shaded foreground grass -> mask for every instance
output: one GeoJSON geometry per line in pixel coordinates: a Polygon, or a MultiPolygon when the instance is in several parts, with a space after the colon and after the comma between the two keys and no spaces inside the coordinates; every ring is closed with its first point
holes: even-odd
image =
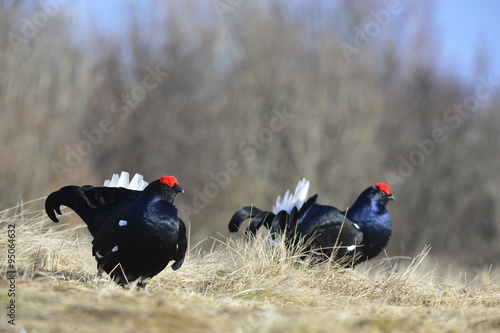
{"type": "Polygon", "coordinates": [[[368,263],[353,270],[346,270],[329,263],[312,266],[306,260],[294,256],[282,246],[271,248],[261,237],[251,243],[236,239],[215,240],[212,249],[205,253],[193,246],[182,268],[175,272],[168,268],[150,281],[145,291],[123,290],[105,276],[98,278],[85,225],[72,226],[52,223],[38,207],[44,201],[40,200],[0,212],[0,252],[2,276],[0,280],[0,298],[2,302],[1,328],[24,328],[29,332],[93,332],[97,330],[105,332],[157,332],[171,331],[194,332],[330,332],[334,331],[355,332],[441,332],[498,331],[500,327],[500,288],[490,274],[480,275],[471,284],[452,278],[439,278],[433,270],[423,270],[428,248],[415,258],[406,260],[386,260],[379,264],[368,263]],[[9,300],[8,293],[9,283],[5,280],[8,224],[16,224],[16,267],[18,271],[16,286],[17,321],[15,327],[8,325],[4,306],[9,300]]]}

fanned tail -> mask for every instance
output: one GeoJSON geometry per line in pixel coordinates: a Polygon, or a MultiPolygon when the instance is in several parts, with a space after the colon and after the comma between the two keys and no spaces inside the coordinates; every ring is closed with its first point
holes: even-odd
{"type": "Polygon", "coordinates": [[[119,187],[126,188],[131,190],[135,190],[142,191],[148,184],[148,182],[145,182],[142,175],[136,173],[129,183],[129,172],[122,171],[120,176],[117,174],[113,174],[111,180],[105,180],[103,187],[119,187]]]}
{"type": "Polygon", "coordinates": [[[143,191],[125,188],[125,186],[130,187],[131,183],[135,189],[148,184],[142,180],[142,176],[136,174],[132,182],[128,183],[128,173],[122,173],[122,177],[117,177],[118,181],[112,177],[112,181],[106,181],[105,186],[101,187],[95,187],[90,185],[80,186],[76,186],[72,185],[63,187],[59,190],[52,193],[48,196],[45,202],[45,210],[50,219],[55,222],[59,222],[56,213],[62,215],[60,206],[67,206],[77,213],[79,216],[87,225],[91,234],[95,236],[100,227],[94,221],[103,219],[96,219],[96,216],[103,217],[103,214],[112,214],[139,196],[143,191]],[[108,187],[112,185],[125,185],[122,187],[108,187]],[[125,178],[121,178],[125,175],[126,174],[125,178]]]}
{"type": "Polygon", "coordinates": [[[289,215],[295,206],[299,212],[305,202],[306,201],[309,189],[310,183],[306,178],[301,179],[296,186],[295,192],[293,195],[289,190],[286,192],[282,201],[280,196],[277,197],[276,203],[273,207],[273,213],[277,214],[281,211],[286,211],[289,215]]]}
{"type": "Polygon", "coordinates": [[[258,229],[259,229],[263,224],[266,228],[271,229],[272,223],[274,220],[275,216],[276,215],[271,212],[267,211],[261,211],[261,212],[254,216],[248,227],[246,231],[247,237],[249,234],[255,236],[258,229]]]}
{"type": "Polygon", "coordinates": [[[229,223],[228,227],[230,232],[237,232],[242,222],[250,218],[252,219],[263,211],[255,207],[251,206],[245,206],[240,209],[234,213],[229,223]]]}
{"type": "Polygon", "coordinates": [[[282,200],[279,195],[277,199],[272,211],[264,211],[252,206],[246,206],[235,212],[230,221],[228,229],[232,232],[237,232],[240,228],[241,223],[247,219],[251,219],[250,223],[245,234],[255,235],[258,229],[263,225],[270,231],[272,239],[279,233],[286,232],[286,239],[295,237],[298,221],[305,210],[315,203],[317,195],[306,201],[310,183],[308,180],[304,178],[298,182],[294,195],[289,191],[286,192],[282,200]]]}
{"type": "Polygon", "coordinates": [[[85,222],[90,218],[89,213],[93,206],[85,194],[85,187],[73,186],[67,186],[50,194],[45,201],[45,210],[50,219],[55,222],[60,222],[55,213],[61,215],[62,213],[59,207],[63,205],[72,208],[85,222]]]}

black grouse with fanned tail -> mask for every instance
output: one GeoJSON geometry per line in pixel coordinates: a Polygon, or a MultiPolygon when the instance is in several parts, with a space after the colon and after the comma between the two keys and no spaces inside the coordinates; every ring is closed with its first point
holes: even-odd
{"type": "Polygon", "coordinates": [[[252,206],[244,206],[232,216],[229,225],[230,232],[237,232],[244,220],[251,219],[246,232],[247,236],[255,235],[260,226],[265,226],[270,232],[271,241],[276,239],[277,235],[282,235],[287,245],[294,247],[301,238],[308,246],[303,250],[310,251],[321,259],[331,258],[342,265],[352,266],[376,256],[386,247],[391,236],[392,226],[390,217],[386,207],[387,202],[394,199],[389,186],[384,183],[379,183],[364,190],[350,208],[343,212],[334,207],[316,203],[318,195],[313,196],[306,200],[310,183],[305,178],[298,183],[294,195],[288,190],[282,200],[279,196],[272,211],[264,211],[252,206]]]}
{"type": "Polygon", "coordinates": [[[101,187],[88,186],[66,186],[48,196],[45,203],[46,214],[55,222],[59,221],[55,213],[61,214],[60,206],[64,205],[74,210],[87,225],[90,232],[94,238],[92,253],[96,260],[99,274],[104,270],[121,286],[126,287],[136,283],[138,288],[144,288],[148,279],[156,275],[164,269],[170,261],[174,261],[171,267],[176,270],[182,266],[187,248],[186,229],[184,222],[177,216],[177,210],[173,203],[177,193],[184,192],[174,176],[165,176],[149,184],[137,173],[129,184],[129,174],[123,171],[121,176],[115,175],[101,187]]]}

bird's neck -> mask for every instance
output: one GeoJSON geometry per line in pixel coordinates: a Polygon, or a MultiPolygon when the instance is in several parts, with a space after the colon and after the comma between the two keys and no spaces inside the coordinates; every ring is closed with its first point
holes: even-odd
{"type": "Polygon", "coordinates": [[[155,189],[150,189],[146,188],[138,199],[138,201],[146,202],[150,202],[165,201],[171,204],[174,202],[177,192],[173,191],[167,191],[155,189]]]}
{"type": "Polygon", "coordinates": [[[172,214],[172,210],[176,211],[176,207],[172,204],[175,198],[175,194],[173,194],[162,192],[159,193],[150,191],[144,191],[138,199],[134,203],[130,208],[131,213],[143,216],[160,216],[172,214]]]}
{"type": "Polygon", "coordinates": [[[364,252],[369,259],[379,254],[385,247],[388,243],[392,232],[392,227],[390,217],[384,205],[378,202],[364,198],[358,199],[347,212],[347,217],[358,225],[363,233],[363,240],[364,252]]]}
{"type": "Polygon", "coordinates": [[[388,229],[390,230],[392,228],[389,214],[386,209],[384,205],[376,201],[372,200],[368,200],[364,198],[358,198],[354,204],[348,209],[347,213],[347,217],[354,222],[358,224],[361,229],[372,229],[377,228],[388,229]]]}

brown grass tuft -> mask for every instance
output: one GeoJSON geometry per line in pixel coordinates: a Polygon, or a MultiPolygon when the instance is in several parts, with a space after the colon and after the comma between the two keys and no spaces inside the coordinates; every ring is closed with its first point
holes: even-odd
{"type": "MultiPolygon", "coordinates": [[[[498,310],[500,303],[500,289],[489,271],[467,283],[460,278],[441,278],[432,270],[424,270],[430,246],[413,259],[387,258],[376,264],[369,262],[353,270],[345,269],[328,262],[312,265],[309,259],[290,253],[283,244],[272,246],[260,235],[252,242],[237,238],[206,239],[213,244],[208,252],[201,250],[208,247],[198,244],[192,247],[182,268],[175,272],[168,268],[151,280],[145,291],[123,290],[110,281],[108,277],[97,278],[95,262],[91,255],[90,236],[83,225],[73,226],[52,223],[40,209],[28,210],[42,203],[43,198],[0,212],[0,247],[2,276],[8,269],[4,254],[7,250],[7,225],[16,224],[16,265],[19,273],[16,282],[16,297],[18,325],[28,330],[89,332],[99,328],[108,331],[131,332],[135,331],[232,332],[329,332],[333,330],[383,332],[403,332],[414,331],[437,332],[447,331],[462,332],[474,330],[493,331],[499,329],[498,310]]],[[[0,281],[1,299],[7,300],[8,282],[4,278],[0,281]]],[[[8,324],[3,316],[2,327],[8,324]]]]}

